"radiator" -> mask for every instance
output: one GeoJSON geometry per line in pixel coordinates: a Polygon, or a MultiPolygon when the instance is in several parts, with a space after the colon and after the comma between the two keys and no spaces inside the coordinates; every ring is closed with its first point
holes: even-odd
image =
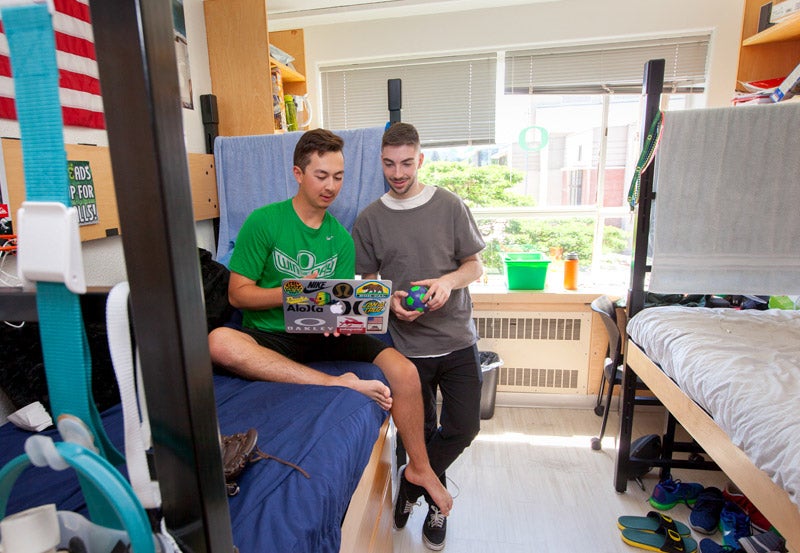
{"type": "Polygon", "coordinates": [[[480,339],[478,346],[481,351],[493,351],[498,353],[503,362],[498,375],[498,391],[570,394],[586,394],[587,388],[591,326],[591,313],[579,312],[538,312],[476,311],[474,317],[480,339]]]}

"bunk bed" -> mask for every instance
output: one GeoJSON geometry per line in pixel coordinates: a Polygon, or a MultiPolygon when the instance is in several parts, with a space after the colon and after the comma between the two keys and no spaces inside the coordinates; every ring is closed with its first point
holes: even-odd
{"type": "MultiPolygon", "coordinates": [[[[184,147],[171,14],[169,3],[158,0],[106,2],[90,1],[123,247],[130,289],[132,325],[137,340],[153,438],[153,462],[160,485],[165,523],[184,551],[230,553],[236,545],[240,551],[391,551],[390,430],[386,414],[374,402],[351,390],[246,381],[211,371],[187,159],[184,147]],[[264,459],[248,467],[239,481],[241,492],[230,499],[226,494],[220,451],[220,435],[241,432],[252,427],[259,431],[258,445],[264,452],[291,461],[308,472],[310,478],[283,464],[264,459]]],[[[84,510],[77,480],[70,473],[33,469],[15,487],[7,512],[54,501],[62,509],[84,510]]],[[[0,293],[0,313],[5,320],[36,320],[35,293],[14,289],[0,293]]],[[[5,424],[0,430],[0,464],[19,453],[29,434],[5,424]]],[[[122,412],[118,405],[103,412],[103,423],[113,442],[121,448],[122,412]]],[[[378,368],[370,364],[320,363],[316,368],[338,372],[351,370],[366,378],[380,377],[378,368]]]]}
{"type": "MultiPolygon", "coordinates": [[[[790,551],[800,551],[800,486],[797,472],[800,465],[800,447],[796,439],[800,425],[797,399],[800,395],[800,325],[799,312],[749,311],[677,306],[644,308],[648,292],[691,293],[687,290],[657,289],[654,268],[658,268],[659,248],[652,248],[655,234],[650,229],[668,221],[660,211],[654,219],[655,199],[666,196],[662,166],[656,176],[653,164],[642,173],[638,200],[631,284],[627,302],[629,321],[623,381],[622,410],[614,482],[617,492],[625,492],[631,462],[630,447],[633,423],[636,377],[640,377],[669,412],[785,538],[790,551]]],[[[648,128],[657,115],[663,80],[663,60],[654,60],[646,65],[644,90],[646,95],[645,120],[648,128]]],[[[669,454],[653,464],[668,472],[670,468],[709,468],[684,459],[673,459],[669,454]]],[[[722,291],[701,278],[696,286],[713,288],[714,293],[797,293],[797,291],[763,289],[749,292],[722,291]]],[[[794,105],[780,113],[796,120],[799,106],[794,105]]],[[[685,217],[706,219],[687,205],[685,217]]],[[[690,287],[695,276],[691,270],[681,276],[690,287]]],[[[797,236],[796,228],[788,227],[784,236],[797,236]]],[[[670,124],[670,115],[665,113],[665,126],[670,124]]],[[[777,110],[778,106],[763,106],[759,108],[777,110]]],[[[753,279],[759,280],[758,271],[752,271],[753,279]]],[[[790,158],[779,162],[795,163],[790,158]]],[[[708,288],[691,292],[708,292],[708,288]]]]}

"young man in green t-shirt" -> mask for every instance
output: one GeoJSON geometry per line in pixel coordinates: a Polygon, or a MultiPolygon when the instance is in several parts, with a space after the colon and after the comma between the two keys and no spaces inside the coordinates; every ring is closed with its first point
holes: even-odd
{"type": "Polygon", "coordinates": [[[395,349],[378,339],[367,335],[335,336],[285,333],[282,305],[281,282],[283,278],[353,278],[355,273],[354,244],[348,232],[327,211],[341,189],[344,171],[343,140],[327,130],[317,129],[304,133],[295,148],[293,173],[300,187],[293,198],[257,209],[248,217],[241,229],[230,262],[229,298],[232,305],[243,312],[242,330],[223,327],[215,329],[209,334],[209,348],[213,362],[244,378],[291,383],[349,387],[376,401],[382,408],[390,411],[408,452],[410,461],[405,470],[405,478],[427,490],[443,510],[450,511],[452,498],[430,466],[424,440],[420,381],[415,366],[395,349]],[[324,360],[345,360],[373,362],[382,370],[392,389],[379,380],[362,380],[352,373],[333,376],[314,369],[303,363],[324,360]]]}

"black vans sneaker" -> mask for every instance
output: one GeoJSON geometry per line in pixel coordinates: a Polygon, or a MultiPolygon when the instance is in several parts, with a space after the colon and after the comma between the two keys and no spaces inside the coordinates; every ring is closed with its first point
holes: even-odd
{"type": "Polygon", "coordinates": [[[438,551],[443,549],[445,544],[447,517],[440,512],[439,508],[435,505],[430,505],[428,512],[423,528],[422,534],[424,543],[427,548],[433,550],[438,551]]]}
{"type": "Polygon", "coordinates": [[[738,540],[739,544],[746,553],[782,553],[786,552],[785,539],[775,533],[770,531],[747,537],[743,537],[738,540]]]}
{"type": "Polygon", "coordinates": [[[398,483],[397,492],[394,503],[394,512],[393,521],[395,529],[400,529],[404,528],[415,505],[419,505],[416,497],[412,502],[407,497],[409,485],[408,481],[404,478],[405,465],[399,469],[398,476],[398,483]]]}

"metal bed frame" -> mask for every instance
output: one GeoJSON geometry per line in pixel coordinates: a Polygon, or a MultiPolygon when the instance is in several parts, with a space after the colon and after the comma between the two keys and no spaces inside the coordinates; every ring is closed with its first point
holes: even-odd
{"type": "MultiPolygon", "coordinates": [[[[658,459],[643,459],[630,456],[633,425],[637,375],[626,361],[623,372],[620,424],[618,438],[618,449],[615,462],[614,483],[616,492],[626,492],[628,479],[634,463],[645,462],[654,467],[660,467],[660,479],[669,477],[671,468],[687,468],[705,470],[720,470],[716,464],[705,460],[702,449],[695,441],[685,442],[675,440],[677,421],[671,413],[667,411],[664,433],[662,437],[662,453],[658,459]],[[689,452],[688,459],[673,459],[674,452],[689,452]]],[[[628,320],[645,307],[645,278],[651,267],[647,261],[651,220],[651,204],[656,196],[654,189],[654,164],[650,164],[641,174],[639,201],[636,207],[633,259],[626,311],[628,320]]],[[[663,89],[665,60],[649,60],[644,67],[643,92],[646,98],[642,132],[643,143],[652,122],[658,114],[663,89]]]]}

